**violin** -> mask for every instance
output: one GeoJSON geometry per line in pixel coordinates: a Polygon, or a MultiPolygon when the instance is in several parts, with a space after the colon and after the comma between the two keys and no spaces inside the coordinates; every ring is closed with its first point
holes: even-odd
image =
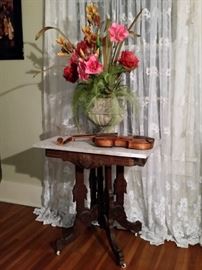
{"type": "Polygon", "coordinates": [[[154,143],[155,139],[150,137],[144,136],[137,136],[139,135],[133,136],[120,136],[119,137],[117,133],[105,133],[101,134],[81,134],[69,136],[65,138],[61,137],[58,137],[56,143],[59,145],[63,145],[69,142],[78,140],[82,141],[86,140],[90,140],[98,147],[122,147],[130,149],[141,150],[148,150],[153,148],[154,143]]]}

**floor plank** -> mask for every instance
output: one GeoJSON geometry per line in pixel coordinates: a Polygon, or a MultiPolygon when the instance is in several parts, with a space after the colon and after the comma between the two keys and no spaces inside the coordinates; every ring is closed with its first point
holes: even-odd
{"type": "MultiPolygon", "coordinates": [[[[84,234],[66,247],[65,247],[60,256],[56,256],[53,247],[55,242],[61,235],[61,228],[57,228],[35,221],[36,216],[33,213],[33,208],[31,207],[0,202],[0,269],[3,270],[93,270],[115,270],[121,268],[115,264],[111,250],[105,236],[105,232],[99,228],[87,229],[84,234]]],[[[160,246],[152,246],[147,241],[135,236],[129,232],[120,230],[115,230],[116,238],[125,255],[128,270],[202,270],[202,249],[199,245],[191,246],[187,249],[179,248],[172,242],[167,242],[160,246]]]]}

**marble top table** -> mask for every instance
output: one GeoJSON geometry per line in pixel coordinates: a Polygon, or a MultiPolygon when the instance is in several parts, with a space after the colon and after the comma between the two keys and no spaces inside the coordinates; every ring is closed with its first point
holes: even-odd
{"type": "Polygon", "coordinates": [[[61,159],[64,161],[71,161],[75,166],[75,184],[73,190],[73,201],[76,202],[76,218],[72,230],[65,234],[65,236],[56,241],[56,252],[58,256],[65,245],[69,243],[85,231],[86,227],[90,227],[93,221],[97,220],[98,224],[106,231],[106,235],[115,258],[117,264],[123,268],[127,267],[121,250],[117,245],[113,231],[113,225],[115,221],[124,228],[137,234],[141,229],[141,223],[138,221],[132,223],[128,221],[124,208],[124,193],[126,193],[127,182],[124,177],[124,166],[143,166],[154,149],[148,150],[137,150],[118,147],[107,148],[95,146],[92,141],[72,141],[62,145],[58,145],[56,142],[58,137],[53,137],[46,140],[36,143],[34,147],[45,149],[46,156],[61,159]],[[85,202],[88,190],[84,183],[84,169],[90,169],[89,179],[90,193],[90,210],[86,207],[85,202]],[[114,181],[112,181],[112,166],[116,166],[116,175],[114,181]]]}

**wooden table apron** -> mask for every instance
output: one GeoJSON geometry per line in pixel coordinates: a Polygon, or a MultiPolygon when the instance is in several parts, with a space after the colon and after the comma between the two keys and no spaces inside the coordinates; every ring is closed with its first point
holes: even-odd
{"type": "Polygon", "coordinates": [[[126,157],[87,153],[50,149],[46,149],[46,157],[59,158],[65,161],[69,161],[75,165],[75,184],[73,188],[73,201],[76,202],[76,216],[72,230],[68,230],[63,237],[56,242],[57,255],[59,255],[64,246],[73,240],[86,229],[86,227],[91,226],[92,222],[93,221],[97,220],[101,228],[103,228],[106,232],[107,238],[115,257],[117,264],[123,267],[125,264],[123,254],[116,242],[113,231],[113,225],[115,220],[124,228],[133,232],[138,233],[141,229],[141,224],[139,221],[132,223],[128,221],[124,209],[124,193],[126,193],[126,188],[127,184],[124,175],[124,166],[144,166],[148,158],[140,158],[126,157]],[[85,207],[85,201],[87,198],[87,189],[84,183],[84,169],[90,169],[89,179],[90,191],[90,196],[91,200],[89,209],[85,207]],[[116,175],[112,186],[112,166],[116,165],[116,175]]]}

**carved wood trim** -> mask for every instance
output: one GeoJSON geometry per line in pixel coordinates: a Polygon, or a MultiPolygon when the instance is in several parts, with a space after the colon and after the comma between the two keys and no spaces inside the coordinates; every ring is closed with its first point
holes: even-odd
{"type": "Polygon", "coordinates": [[[134,165],[143,166],[145,165],[147,159],[138,158],[124,157],[95,154],[94,154],[75,152],[64,151],[60,150],[46,149],[46,156],[48,157],[59,158],[63,160],[64,161],[69,161],[78,166],[86,169],[95,168],[107,165],[107,166],[116,165],[114,164],[121,166],[136,166],[134,165]]]}

